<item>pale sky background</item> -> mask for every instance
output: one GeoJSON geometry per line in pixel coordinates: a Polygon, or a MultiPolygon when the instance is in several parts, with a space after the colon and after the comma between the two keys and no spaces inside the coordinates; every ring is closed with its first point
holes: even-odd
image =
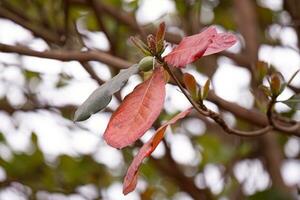
{"type": "MultiPolygon", "coordinates": [[[[10,159],[12,150],[30,152],[30,135],[33,130],[39,137],[39,144],[49,162],[54,161],[57,155],[66,154],[75,156],[82,154],[93,154],[96,161],[104,164],[115,173],[122,174],[119,167],[125,165],[121,152],[107,145],[101,138],[109,119],[110,115],[102,112],[94,115],[86,121],[79,124],[88,129],[87,131],[80,129],[70,131],[65,126],[73,123],[56,114],[47,111],[27,112],[17,112],[11,117],[0,111],[0,131],[4,133],[9,143],[9,147],[0,145],[0,156],[6,159],[10,159]],[[14,128],[14,124],[18,124],[18,128],[14,128]]],[[[62,62],[53,60],[36,58],[25,56],[20,57],[13,54],[0,53],[0,61],[15,64],[15,66],[5,67],[0,64],[0,97],[6,96],[13,105],[22,105],[25,100],[22,90],[25,81],[18,63],[22,61],[24,69],[35,71],[42,73],[42,83],[36,88],[31,88],[38,93],[42,102],[55,105],[74,104],[79,105],[86,99],[97,86],[96,82],[92,80],[78,62],[62,62]],[[67,86],[56,90],[57,75],[62,72],[75,78],[67,86]]],[[[223,98],[248,108],[253,104],[253,98],[249,90],[250,75],[248,71],[235,65],[227,58],[221,56],[218,62],[218,69],[212,80],[213,87],[217,94],[223,98]]],[[[296,34],[293,28],[284,28],[275,24],[269,29],[273,37],[281,40],[286,48],[264,45],[260,47],[259,58],[273,65],[280,70],[287,80],[300,67],[300,59],[296,34]]],[[[264,190],[270,183],[269,175],[265,171],[260,161],[256,160],[244,160],[235,166],[234,173],[238,180],[244,182],[244,191],[248,194],[252,194],[256,191],[264,190]]],[[[9,21],[0,19],[0,43],[13,44],[19,43],[25,44],[38,51],[49,49],[43,40],[34,38],[31,33],[19,26],[9,21]]],[[[201,150],[194,148],[188,136],[182,134],[174,134],[169,130],[166,136],[167,140],[171,145],[172,155],[178,163],[189,165],[197,165],[201,160],[201,150]]],[[[137,19],[140,24],[145,24],[156,20],[160,17],[175,11],[175,4],[170,0],[143,0],[137,14],[137,19]]],[[[290,185],[300,184],[300,160],[293,159],[300,150],[300,139],[291,136],[285,147],[285,153],[290,159],[285,162],[282,167],[282,172],[285,182],[290,185]]],[[[195,181],[199,187],[203,186],[204,180],[211,189],[213,193],[218,194],[222,189],[224,185],[221,175],[222,170],[219,166],[211,164],[206,166],[204,172],[196,176],[195,181]]],[[[144,191],[146,183],[141,176],[137,190],[125,197],[122,194],[122,182],[116,182],[107,189],[102,191],[103,197],[109,200],[118,200],[122,199],[139,200],[138,192],[144,191]]],[[[188,108],[190,104],[185,98],[174,86],[168,85],[165,106],[166,111],[171,113],[188,108]]],[[[90,39],[85,41],[88,46],[108,50],[109,44],[103,33],[89,33],[85,31],[90,39]]],[[[104,80],[109,80],[111,76],[107,66],[97,62],[90,62],[104,80]]],[[[142,80],[136,75],[131,77],[128,83],[122,91],[122,97],[129,93],[142,80]]],[[[282,7],[282,0],[259,0],[261,5],[279,11],[282,7]]],[[[10,190],[0,191],[0,199],[6,200],[25,198],[10,190]]],[[[205,124],[198,120],[186,121],[185,125],[193,124],[195,134],[205,132],[205,124]]],[[[202,84],[206,81],[207,77],[197,74],[194,68],[190,66],[184,70],[195,75],[198,83],[202,84]]],[[[95,195],[95,188],[91,185],[85,185],[77,190],[84,194],[95,195]]],[[[84,199],[79,195],[67,196],[51,193],[53,199],[66,199],[79,200],[84,199]]],[[[152,156],[161,157],[164,153],[164,147],[161,143],[152,156]]],[[[179,193],[172,199],[176,200],[190,199],[186,193],[179,193]]],[[[286,90],[279,98],[286,99],[293,94],[290,90],[286,90]]],[[[213,14],[208,8],[205,20],[208,22],[213,18],[213,14]]],[[[240,49],[242,44],[238,43],[229,50],[237,53],[240,49]]],[[[154,130],[150,130],[141,138],[144,142],[150,137],[154,130]]],[[[292,84],[300,87],[300,78],[298,74],[292,84]]],[[[5,180],[5,173],[0,166],[0,180],[5,180]]],[[[279,104],[276,109],[285,110],[289,108],[279,104]]],[[[116,101],[112,101],[109,106],[113,108],[117,107],[116,101]]],[[[209,108],[216,109],[215,105],[208,103],[209,108]]],[[[234,119],[229,116],[229,121],[234,124],[234,119]]],[[[43,192],[39,196],[51,195],[43,192]]],[[[184,130],[177,129],[178,133],[184,130]]],[[[219,26],[219,31],[224,31],[219,26]]]]}

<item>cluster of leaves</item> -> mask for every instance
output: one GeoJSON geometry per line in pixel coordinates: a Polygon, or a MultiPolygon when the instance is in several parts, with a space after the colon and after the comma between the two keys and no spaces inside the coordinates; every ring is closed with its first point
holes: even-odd
{"type": "MultiPolygon", "coordinates": [[[[111,117],[104,134],[105,141],[110,145],[116,148],[120,149],[132,144],[142,136],[152,125],[159,115],[164,105],[166,79],[164,67],[169,65],[173,67],[183,67],[195,61],[203,56],[213,54],[224,50],[235,44],[236,40],[234,35],[227,33],[218,33],[214,27],[210,27],[198,34],[184,38],[175,49],[163,58],[161,56],[165,48],[164,41],[165,29],[165,24],[161,23],[155,36],[151,35],[147,36],[147,44],[137,38],[132,38],[133,43],[147,56],[141,60],[139,64],[131,67],[119,73],[119,74],[96,90],[78,109],[75,114],[75,120],[79,121],[87,119],[90,115],[99,111],[106,107],[110,101],[113,94],[120,90],[130,76],[140,70],[147,71],[152,70],[152,75],[146,80],[140,84],[129,94],[125,97],[123,101],[111,117]]],[[[126,194],[134,190],[137,184],[138,170],[144,158],[149,157],[164,137],[164,134],[167,127],[190,113],[191,108],[180,113],[164,124],[158,129],[150,140],[141,148],[128,169],[124,182],[123,194],[126,194]]],[[[202,90],[197,86],[195,78],[189,74],[184,74],[184,80],[185,84],[192,97],[197,100],[203,100],[207,96],[209,88],[209,80],[204,86],[202,90]]]]}
{"type": "Polygon", "coordinates": [[[202,88],[198,86],[196,81],[193,75],[192,75],[188,73],[184,73],[183,76],[183,81],[186,88],[189,92],[189,93],[193,99],[197,102],[202,102],[207,97],[209,90],[210,83],[210,79],[208,79],[205,83],[202,88]]]}
{"type": "Polygon", "coordinates": [[[300,94],[296,94],[292,96],[288,99],[287,100],[279,101],[276,100],[279,95],[287,88],[299,72],[300,70],[297,70],[288,81],[285,81],[283,75],[279,72],[269,67],[267,63],[260,61],[256,63],[256,70],[257,74],[256,75],[257,79],[261,84],[265,78],[266,79],[268,83],[268,85],[263,85],[262,83],[259,87],[264,93],[268,99],[275,102],[279,102],[283,103],[288,106],[292,109],[296,110],[300,110],[300,94]]]}

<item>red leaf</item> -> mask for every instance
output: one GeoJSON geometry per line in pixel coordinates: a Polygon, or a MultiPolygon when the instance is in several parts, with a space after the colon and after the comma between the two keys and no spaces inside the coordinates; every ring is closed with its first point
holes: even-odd
{"type": "Polygon", "coordinates": [[[127,173],[124,179],[123,188],[123,192],[125,195],[134,190],[136,186],[137,182],[138,170],[141,164],[145,158],[150,156],[151,154],[156,148],[162,139],[163,139],[165,131],[168,125],[174,124],[175,123],[180,119],[184,118],[185,116],[191,112],[192,108],[190,108],[178,114],[170,120],[161,126],[147,143],[145,143],[133,160],[127,171],[127,173]]]}
{"type": "Polygon", "coordinates": [[[160,67],[155,69],[151,77],[147,80],[136,87],[133,92],[126,96],[121,104],[111,117],[107,127],[104,134],[104,138],[108,144],[116,148],[122,148],[131,144],[143,135],[152,125],[160,113],[163,106],[165,95],[165,89],[164,72],[163,68],[160,67]]]}
{"type": "Polygon", "coordinates": [[[212,42],[208,47],[205,52],[204,55],[205,56],[217,53],[227,49],[228,48],[235,44],[237,40],[235,35],[228,33],[219,33],[212,38],[212,42]]]}
{"type": "Polygon", "coordinates": [[[236,41],[236,37],[232,34],[228,33],[218,33],[214,27],[208,27],[207,29],[198,34],[183,38],[183,39],[175,49],[163,58],[169,64],[176,67],[182,67],[195,61],[201,57],[219,52],[224,50],[228,48],[233,45],[236,41]]]}

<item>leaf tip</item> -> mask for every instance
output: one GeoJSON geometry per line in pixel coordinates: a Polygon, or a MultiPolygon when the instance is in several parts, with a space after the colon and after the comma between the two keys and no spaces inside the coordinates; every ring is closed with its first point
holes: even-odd
{"type": "Polygon", "coordinates": [[[133,177],[128,174],[127,173],[124,179],[123,190],[123,194],[126,195],[131,192],[136,188],[138,176],[138,171],[136,171],[134,175],[133,176],[133,177]]]}
{"type": "Polygon", "coordinates": [[[83,121],[87,119],[92,115],[90,114],[88,114],[81,111],[81,107],[79,107],[75,112],[73,119],[74,123],[75,122],[83,121]]]}

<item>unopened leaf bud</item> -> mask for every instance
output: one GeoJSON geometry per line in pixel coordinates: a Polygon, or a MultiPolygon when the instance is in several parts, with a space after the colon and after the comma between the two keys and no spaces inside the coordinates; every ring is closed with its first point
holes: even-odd
{"type": "Polygon", "coordinates": [[[147,56],[143,58],[139,63],[139,68],[140,70],[145,72],[148,71],[152,70],[153,69],[154,61],[154,57],[150,56],[147,56]]]}

